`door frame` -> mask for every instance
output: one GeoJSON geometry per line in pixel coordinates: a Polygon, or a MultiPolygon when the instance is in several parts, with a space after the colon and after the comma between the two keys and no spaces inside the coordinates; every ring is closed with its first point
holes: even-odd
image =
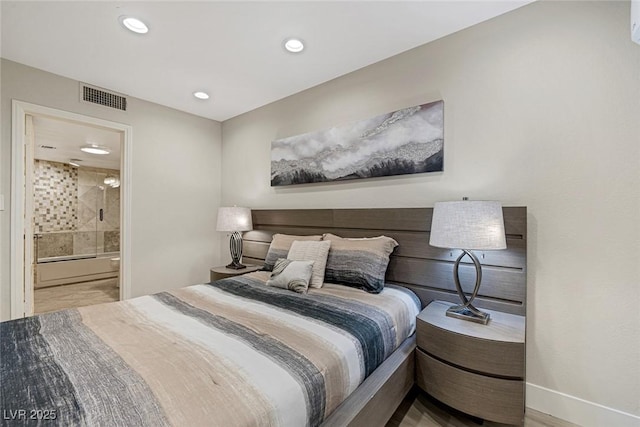
{"type": "Polygon", "coordinates": [[[11,177],[12,181],[11,194],[11,255],[10,264],[11,300],[11,320],[33,314],[33,277],[30,261],[25,263],[25,258],[30,260],[32,255],[33,241],[33,231],[31,224],[34,214],[26,209],[27,196],[25,175],[26,169],[25,162],[34,162],[33,150],[26,150],[26,115],[41,116],[109,129],[122,132],[121,155],[120,254],[120,269],[119,273],[120,289],[120,300],[131,298],[131,264],[130,260],[131,248],[131,200],[132,178],[131,174],[132,144],[133,127],[124,124],[21,101],[13,99],[12,104],[12,162],[11,177]]]}

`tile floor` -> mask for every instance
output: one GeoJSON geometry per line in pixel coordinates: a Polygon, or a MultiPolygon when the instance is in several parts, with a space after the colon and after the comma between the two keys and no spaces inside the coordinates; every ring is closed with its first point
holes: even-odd
{"type": "Polygon", "coordinates": [[[34,292],[34,313],[37,314],[69,308],[78,307],[108,302],[118,301],[119,297],[118,278],[113,278],[88,282],[37,289],[34,292]]]}

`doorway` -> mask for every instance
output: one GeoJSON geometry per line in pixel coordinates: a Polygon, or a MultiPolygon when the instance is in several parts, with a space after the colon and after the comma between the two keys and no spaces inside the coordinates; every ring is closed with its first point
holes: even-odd
{"type": "Polygon", "coordinates": [[[39,312],[128,298],[130,294],[129,268],[130,176],[131,126],[26,103],[14,100],[13,107],[12,230],[11,284],[12,288],[11,315],[16,318],[34,314],[34,302],[39,312]],[[85,147],[103,149],[107,155],[83,153],[80,149],[85,147]]]}
{"type": "Polygon", "coordinates": [[[120,173],[122,132],[48,117],[27,115],[27,129],[32,129],[34,145],[33,186],[33,231],[32,250],[34,314],[119,300],[120,226],[120,173]]]}

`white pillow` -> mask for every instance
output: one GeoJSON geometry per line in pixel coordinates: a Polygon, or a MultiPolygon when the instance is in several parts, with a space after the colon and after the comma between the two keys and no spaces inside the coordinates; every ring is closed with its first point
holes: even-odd
{"type": "Polygon", "coordinates": [[[288,253],[287,258],[291,260],[302,261],[307,260],[314,261],[312,274],[310,284],[309,286],[313,288],[321,288],[324,282],[325,270],[327,259],[331,244],[331,241],[327,240],[328,241],[295,241],[292,243],[288,253]]]}
{"type": "Polygon", "coordinates": [[[267,281],[266,285],[291,290],[298,293],[306,293],[309,285],[309,281],[312,275],[313,261],[296,261],[280,258],[275,263],[270,280],[267,281]]]}

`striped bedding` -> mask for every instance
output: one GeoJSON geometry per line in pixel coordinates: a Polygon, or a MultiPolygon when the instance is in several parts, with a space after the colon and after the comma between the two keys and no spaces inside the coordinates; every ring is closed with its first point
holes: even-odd
{"type": "Polygon", "coordinates": [[[414,331],[419,302],[416,296],[404,288],[387,286],[381,294],[375,295],[344,286],[328,284],[305,295],[265,286],[268,272],[258,272],[206,284],[197,285],[120,302],[67,310],[0,323],[1,407],[5,424],[14,425],[115,426],[317,426],[391,353],[414,331]]]}

